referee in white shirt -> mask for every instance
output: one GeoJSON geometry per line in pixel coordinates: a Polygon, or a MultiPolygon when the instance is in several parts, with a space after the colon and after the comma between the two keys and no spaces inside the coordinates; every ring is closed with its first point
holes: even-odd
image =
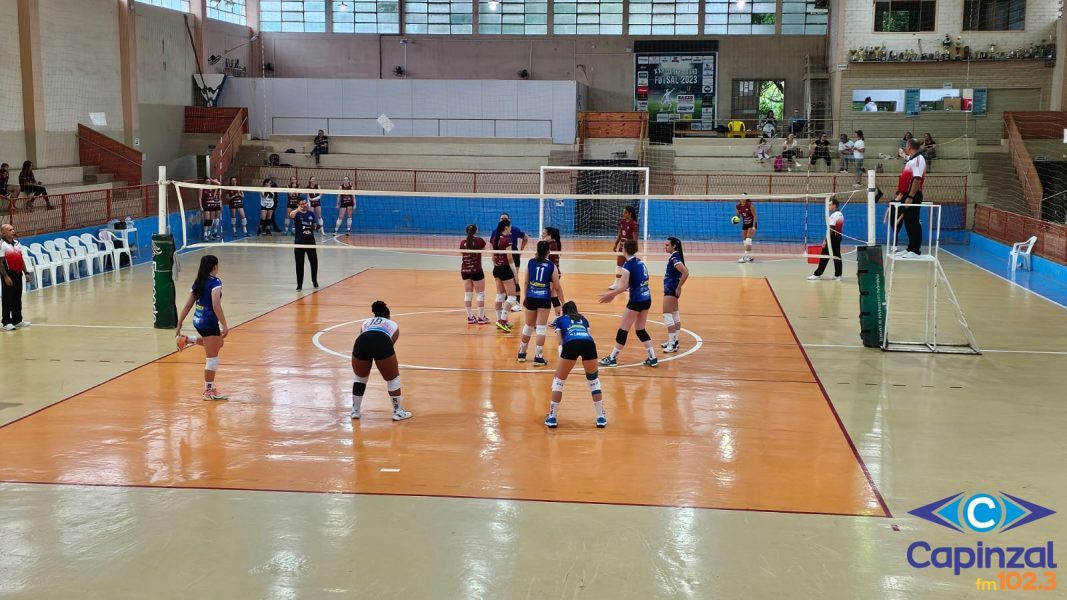
{"type": "Polygon", "coordinates": [[[15,228],[9,224],[5,224],[0,227],[0,279],[2,279],[2,323],[4,331],[11,331],[15,329],[29,326],[30,322],[23,319],[21,298],[23,287],[23,277],[29,280],[29,274],[25,268],[22,246],[15,237],[15,228]]]}
{"type": "Polygon", "coordinates": [[[823,273],[831,259],[834,265],[834,280],[840,281],[842,277],[841,245],[844,217],[836,199],[831,199],[829,204],[830,214],[828,218],[828,224],[830,232],[829,246],[824,242],[821,253],[822,257],[819,262],[818,266],[813,275],[809,276],[808,279],[814,281],[820,280],[823,273]]]}

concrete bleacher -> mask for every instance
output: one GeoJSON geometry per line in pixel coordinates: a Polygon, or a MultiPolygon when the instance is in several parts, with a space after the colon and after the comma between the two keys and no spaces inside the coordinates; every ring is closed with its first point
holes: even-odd
{"type": "MultiPolygon", "coordinates": [[[[46,188],[50,195],[65,194],[121,187],[126,187],[126,182],[115,180],[113,175],[101,173],[98,167],[85,167],[78,165],[65,165],[61,166],[34,168],[34,175],[46,188]]],[[[11,185],[17,184],[17,169],[11,172],[11,185]]]]}

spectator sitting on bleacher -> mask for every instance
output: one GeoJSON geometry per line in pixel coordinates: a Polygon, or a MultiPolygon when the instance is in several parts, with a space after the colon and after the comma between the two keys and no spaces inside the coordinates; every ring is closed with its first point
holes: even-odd
{"type": "Polygon", "coordinates": [[[808,121],[801,115],[799,109],[794,108],[793,113],[789,120],[789,132],[798,137],[805,129],[808,121]]]}
{"type": "Polygon", "coordinates": [[[841,161],[840,172],[849,172],[853,157],[854,147],[847,134],[843,133],[839,137],[839,142],[837,147],[841,161]]]}
{"type": "Polygon", "coordinates": [[[816,140],[813,141],[810,146],[810,156],[809,169],[814,166],[818,160],[824,160],[828,171],[831,165],[831,159],[829,149],[830,143],[826,138],[826,133],[821,132],[816,140]]]}
{"type": "Polygon", "coordinates": [[[921,145],[922,149],[922,153],[926,162],[926,172],[931,172],[931,170],[933,160],[937,158],[936,144],[930,133],[926,132],[921,145]]]}
{"type": "Polygon", "coordinates": [[[314,147],[311,154],[314,158],[317,166],[320,161],[320,154],[329,154],[329,142],[328,137],[324,132],[324,130],[320,129],[314,139],[314,147]]]}
{"type": "Polygon", "coordinates": [[[777,131],[777,123],[775,115],[773,111],[769,109],[764,119],[760,122],[759,127],[765,137],[770,138],[775,138],[777,131]]]}
{"type": "MultiPolygon", "coordinates": [[[[0,166],[0,198],[8,202],[11,202],[11,198],[9,192],[9,167],[8,163],[2,163],[0,166]]],[[[13,209],[15,204],[12,202],[9,206],[13,209]]]]}
{"type": "Polygon", "coordinates": [[[781,154],[785,162],[786,170],[791,172],[792,168],[796,166],[796,158],[798,154],[798,144],[793,133],[789,133],[781,149],[781,154]]]}
{"type": "Polygon", "coordinates": [[[898,148],[898,157],[907,160],[906,150],[908,143],[913,137],[912,133],[910,131],[905,133],[902,139],[899,143],[898,148]]]}
{"type": "Polygon", "coordinates": [[[53,207],[47,194],[46,190],[40,182],[35,179],[32,169],[32,161],[26,160],[23,164],[22,170],[19,176],[19,183],[21,192],[30,194],[31,197],[27,203],[27,208],[32,208],[37,197],[43,196],[45,200],[47,208],[52,209],[53,207]]]}
{"type": "Polygon", "coordinates": [[[767,137],[765,136],[761,138],[757,147],[756,156],[758,162],[762,163],[769,158],[770,152],[770,143],[767,137]]]}

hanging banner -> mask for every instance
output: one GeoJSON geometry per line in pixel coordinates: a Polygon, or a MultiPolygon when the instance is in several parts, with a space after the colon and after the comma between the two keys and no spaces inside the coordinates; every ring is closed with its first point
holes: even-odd
{"type": "Polygon", "coordinates": [[[973,91],[972,116],[985,116],[987,113],[987,101],[988,92],[987,88],[975,88],[973,91]]]}
{"type": "Polygon", "coordinates": [[[905,89],[905,116],[910,117],[915,117],[919,116],[921,110],[920,97],[920,90],[916,88],[905,89]]]}
{"type": "Polygon", "coordinates": [[[697,54],[640,54],[636,56],[635,93],[635,111],[649,112],[649,122],[676,122],[680,127],[695,130],[712,130],[715,126],[716,64],[717,52],[697,54]]]}

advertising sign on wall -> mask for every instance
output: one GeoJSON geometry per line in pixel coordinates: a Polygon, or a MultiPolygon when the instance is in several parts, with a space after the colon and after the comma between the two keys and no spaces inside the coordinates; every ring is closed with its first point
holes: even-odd
{"type": "Polygon", "coordinates": [[[700,54],[639,54],[636,58],[635,91],[635,110],[649,113],[649,122],[675,122],[694,130],[713,129],[715,125],[716,64],[717,53],[700,54]]]}

